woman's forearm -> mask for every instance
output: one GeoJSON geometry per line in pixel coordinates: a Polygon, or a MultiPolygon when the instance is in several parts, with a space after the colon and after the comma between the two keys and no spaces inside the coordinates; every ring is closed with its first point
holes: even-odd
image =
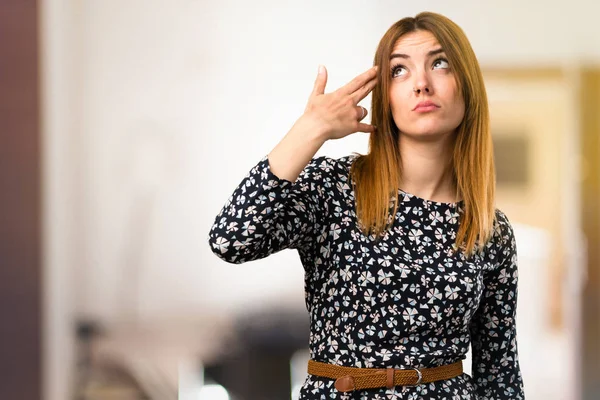
{"type": "Polygon", "coordinates": [[[316,120],[303,114],[296,122],[290,130],[268,155],[268,160],[272,171],[277,177],[294,182],[305,167],[316,153],[327,140],[326,131],[323,125],[316,120]]]}

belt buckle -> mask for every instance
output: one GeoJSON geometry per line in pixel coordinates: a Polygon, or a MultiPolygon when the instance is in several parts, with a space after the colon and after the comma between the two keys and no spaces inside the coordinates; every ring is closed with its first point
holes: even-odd
{"type": "Polygon", "coordinates": [[[422,380],[422,375],[421,371],[417,368],[409,368],[416,371],[418,376],[418,379],[416,383],[414,384],[409,384],[403,386],[408,386],[413,387],[418,385],[421,384],[422,380]]]}

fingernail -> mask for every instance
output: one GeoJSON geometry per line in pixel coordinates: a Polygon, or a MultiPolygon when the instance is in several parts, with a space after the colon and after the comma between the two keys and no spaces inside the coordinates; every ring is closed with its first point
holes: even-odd
{"type": "Polygon", "coordinates": [[[320,74],[324,72],[324,68],[323,65],[319,65],[318,68],[318,73],[320,74]]]}

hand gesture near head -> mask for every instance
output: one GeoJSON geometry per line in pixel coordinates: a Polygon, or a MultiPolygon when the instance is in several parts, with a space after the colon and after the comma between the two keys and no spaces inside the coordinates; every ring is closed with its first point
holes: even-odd
{"type": "Polygon", "coordinates": [[[368,95],[377,83],[377,67],[373,67],[357,76],[345,85],[333,92],[324,94],[327,78],[327,70],[321,66],[304,112],[286,135],[268,155],[269,163],[272,172],[279,177],[294,182],[304,168],[325,142],[330,139],[339,139],[356,132],[374,132],[374,126],[360,122],[367,116],[367,109],[357,104],[368,95]]]}
{"type": "Polygon", "coordinates": [[[348,83],[333,92],[325,94],[324,92],[327,81],[327,71],[324,66],[320,66],[318,75],[315,81],[314,86],[305,110],[304,116],[316,120],[318,124],[322,124],[326,133],[326,139],[339,139],[356,132],[374,132],[374,126],[361,122],[368,113],[367,109],[357,104],[370,93],[377,83],[377,67],[373,67],[357,76],[348,83]]]}

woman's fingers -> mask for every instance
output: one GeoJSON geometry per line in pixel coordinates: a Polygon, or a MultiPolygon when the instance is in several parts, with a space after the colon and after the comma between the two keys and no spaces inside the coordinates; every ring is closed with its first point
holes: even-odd
{"type": "Polygon", "coordinates": [[[375,67],[360,75],[348,84],[332,93],[324,93],[327,80],[327,72],[324,66],[319,66],[319,70],[315,80],[312,92],[305,109],[305,115],[323,126],[329,139],[338,139],[346,136],[354,132],[374,132],[372,125],[360,123],[368,114],[367,109],[356,104],[361,100],[373,89],[377,82],[376,71],[375,67]]]}
{"type": "MultiPolygon", "coordinates": [[[[361,123],[359,122],[356,129],[354,130],[357,132],[374,132],[374,126],[369,124],[361,123]]],[[[359,121],[361,121],[367,116],[368,112],[366,108],[361,106],[357,106],[358,120],[359,121]]]]}
{"type": "Polygon", "coordinates": [[[354,103],[357,103],[364,99],[373,89],[376,86],[377,82],[377,78],[375,77],[369,81],[363,86],[354,92],[351,96],[353,100],[354,103]]]}
{"type": "Polygon", "coordinates": [[[319,65],[317,78],[316,79],[314,85],[313,90],[311,95],[314,96],[320,94],[324,94],[325,87],[327,82],[327,71],[324,65],[319,65]]]}
{"type": "Polygon", "coordinates": [[[357,128],[356,131],[359,132],[371,133],[375,131],[375,127],[374,126],[369,124],[359,123],[357,128]]]}
{"type": "Polygon", "coordinates": [[[347,84],[341,87],[339,90],[342,94],[348,94],[350,95],[365,85],[371,80],[377,76],[377,66],[371,68],[365,72],[359,75],[352,80],[347,84]]]}
{"type": "Polygon", "coordinates": [[[358,114],[357,120],[360,121],[364,119],[367,115],[368,114],[368,110],[365,107],[361,106],[357,106],[357,116],[358,114]]]}

